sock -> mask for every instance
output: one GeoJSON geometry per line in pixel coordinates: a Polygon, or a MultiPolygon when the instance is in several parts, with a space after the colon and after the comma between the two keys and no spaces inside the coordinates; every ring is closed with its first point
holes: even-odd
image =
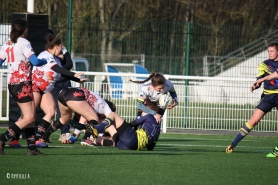
{"type": "Polygon", "coordinates": [[[39,124],[36,132],[35,139],[37,141],[42,138],[42,137],[51,124],[52,123],[47,122],[46,120],[42,119],[39,124]]]}
{"type": "Polygon", "coordinates": [[[27,141],[27,148],[31,150],[32,150],[36,149],[35,140],[35,128],[25,128],[26,135],[27,141]]]}
{"type": "Polygon", "coordinates": [[[7,141],[16,136],[17,134],[22,132],[22,131],[15,123],[11,125],[6,132],[0,135],[0,140],[5,143],[7,141]]]}
{"type": "Polygon", "coordinates": [[[103,146],[113,146],[113,141],[108,139],[104,139],[103,142],[103,146]]]}
{"type": "Polygon", "coordinates": [[[98,125],[98,122],[95,120],[90,120],[88,123],[92,125],[98,125]]]}
{"type": "Polygon", "coordinates": [[[19,138],[21,134],[21,132],[17,133],[14,137],[12,137],[11,141],[18,140],[19,140],[19,138]]]}
{"type": "Polygon", "coordinates": [[[106,128],[107,128],[112,125],[113,121],[113,119],[112,119],[108,117],[102,122],[102,123],[96,126],[95,127],[99,133],[104,133],[106,128]]]}
{"type": "Polygon", "coordinates": [[[82,124],[78,122],[74,122],[74,124],[72,126],[76,129],[81,130],[86,129],[86,125],[82,124]]]}
{"type": "Polygon", "coordinates": [[[58,129],[62,127],[64,125],[60,122],[59,118],[58,120],[54,121],[54,123],[50,126],[48,128],[45,133],[44,132],[43,138],[49,138],[50,135],[58,129]]]}
{"type": "Polygon", "coordinates": [[[113,140],[116,144],[119,140],[120,135],[117,133],[115,133],[112,137],[113,140]]]}
{"type": "Polygon", "coordinates": [[[242,126],[237,135],[235,139],[232,143],[233,146],[237,146],[237,145],[244,137],[250,133],[253,127],[253,126],[250,125],[249,122],[246,122],[245,125],[242,126]]]}
{"type": "Polygon", "coordinates": [[[86,131],[83,137],[83,139],[85,139],[86,140],[90,138],[91,134],[91,132],[87,131],[86,131]]]}

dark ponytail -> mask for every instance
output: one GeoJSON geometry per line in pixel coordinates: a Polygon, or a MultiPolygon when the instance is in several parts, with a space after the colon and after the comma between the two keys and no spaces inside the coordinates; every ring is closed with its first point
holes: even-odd
{"type": "Polygon", "coordinates": [[[142,81],[134,81],[130,79],[131,82],[136,83],[144,83],[150,80],[151,78],[151,83],[153,86],[164,85],[166,83],[166,79],[165,78],[162,74],[154,72],[152,72],[150,76],[146,79],[142,81]]]}
{"type": "Polygon", "coordinates": [[[18,38],[23,34],[24,34],[25,31],[27,27],[27,21],[26,21],[22,19],[17,19],[13,21],[12,25],[12,29],[10,33],[10,38],[13,43],[16,43],[18,38]]]}

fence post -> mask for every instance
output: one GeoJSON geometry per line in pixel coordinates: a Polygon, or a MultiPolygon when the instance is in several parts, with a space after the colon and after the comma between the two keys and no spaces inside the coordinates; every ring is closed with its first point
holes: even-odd
{"type": "Polygon", "coordinates": [[[72,0],[68,0],[68,42],[67,49],[69,53],[71,53],[71,49],[72,33],[72,0]]]}
{"type": "MultiPolygon", "coordinates": [[[[189,69],[190,53],[190,38],[191,24],[189,21],[187,24],[187,31],[186,36],[187,34],[186,43],[186,71],[185,75],[188,76],[189,76],[189,69]]],[[[188,100],[187,101],[188,93],[188,87],[189,81],[187,78],[185,81],[185,93],[184,108],[185,106],[184,111],[184,127],[186,127],[187,123],[187,114],[188,114],[187,110],[188,102],[187,104],[188,100]]]]}

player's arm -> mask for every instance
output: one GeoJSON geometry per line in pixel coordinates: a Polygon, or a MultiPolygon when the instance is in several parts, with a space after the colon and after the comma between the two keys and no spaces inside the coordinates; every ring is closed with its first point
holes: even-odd
{"type": "Polygon", "coordinates": [[[37,66],[41,66],[47,63],[48,62],[44,59],[38,59],[36,55],[34,54],[30,56],[29,59],[32,64],[32,65],[37,66]]]}
{"type": "Polygon", "coordinates": [[[137,99],[137,105],[138,109],[139,109],[148,114],[152,114],[154,117],[157,113],[156,112],[148,108],[144,105],[144,99],[140,97],[138,98],[137,99]]]}
{"type": "Polygon", "coordinates": [[[62,61],[63,60],[65,61],[65,65],[64,63],[63,68],[70,70],[73,66],[73,63],[70,55],[67,51],[64,55],[63,53],[63,59],[61,57],[57,57],[60,58],[58,59],[62,61]]]}
{"type": "Polygon", "coordinates": [[[59,73],[65,77],[70,80],[72,80],[76,82],[80,82],[81,81],[80,78],[76,78],[75,75],[77,73],[74,73],[64,68],[59,66],[60,65],[55,64],[57,65],[53,65],[51,68],[52,70],[58,73],[59,73]]]}

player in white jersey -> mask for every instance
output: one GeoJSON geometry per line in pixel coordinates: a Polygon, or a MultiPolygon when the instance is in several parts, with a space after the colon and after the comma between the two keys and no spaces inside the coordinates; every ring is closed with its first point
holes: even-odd
{"type": "Polygon", "coordinates": [[[59,65],[60,63],[58,58],[57,58],[60,54],[62,50],[62,43],[61,39],[55,37],[51,34],[47,34],[46,38],[48,42],[46,46],[47,50],[40,53],[38,58],[42,58],[46,59],[47,63],[45,65],[33,68],[32,77],[33,81],[32,85],[34,96],[36,109],[39,105],[45,114],[38,125],[38,128],[36,132],[35,138],[35,142],[37,147],[47,147],[48,145],[41,140],[42,136],[47,128],[51,125],[51,122],[54,116],[56,107],[55,102],[53,96],[51,92],[54,87],[55,83],[62,75],[65,77],[77,82],[84,82],[88,80],[86,78],[82,79],[76,78],[84,74],[82,73],[74,73],[64,68],[59,65]]]}
{"type": "Polygon", "coordinates": [[[143,83],[139,93],[139,97],[137,99],[137,105],[138,109],[146,113],[151,114],[156,118],[157,122],[160,122],[165,110],[164,110],[160,108],[158,112],[156,112],[147,108],[144,104],[145,104],[145,101],[158,102],[161,95],[166,94],[169,92],[173,99],[173,104],[168,106],[167,109],[171,109],[177,105],[178,103],[178,99],[173,84],[162,75],[163,74],[153,72],[148,78],[143,81],[134,81],[130,80],[131,82],[138,83],[143,83]]]}
{"type": "Polygon", "coordinates": [[[26,128],[28,126],[35,121],[35,105],[33,99],[33,95],[31,85],[31,64],[35,66],[39,66],[45,64],[47,61],[38,59],[34,53],[31,45],[29,41],[25,39],[27,36],[28,31],[27,26],[27,21],[20,19],[16,19],[12,24],[12,29],[10,34],[10,38],[4,43],[0,51],[0,65],[6,59],[8,63],[9,77],[9,82],[8,86],[11,97],[15,99],[18,105],[21,110],[22,115],[17,122],[9,125],[9,129],[4,133],[0,137],[0,154],[4,154],[4,150],[5,142],[22,132],[25,127],[25,132],[27,137],[27,143],[28,147],[27,152],[28,155],[39,155],[42,153],[36,149],[34,137],[34,128],[26,128]]]}
{"type": "MultiPolygon", "coordinates": [[[[81,116],[88,121],[86,125],[98,125],[99,118],[97,114],[104,114],[109,120],[109,115],[113,113],[108,104],[96,93],[87,89],[83,88],[76,88],[78,87],[72,88],[71,87],[62,90],[59,94],[58,99],[59,109],[61,113],[61,117],[54,122],[47,130],[43,136],[43,140],[47,140],[51,133],[52,133],[63,126],[65,124],[72,118],[72,113],[75,112],[81,116]]],[[[94,133],[89,132],[83,137],[89,137],[93,134],[93,137],[98,137],[98,133],[96,129],[94,129],[94,133]]],[[[111,122],[109,121],[108,127],[111,122]]]]}

